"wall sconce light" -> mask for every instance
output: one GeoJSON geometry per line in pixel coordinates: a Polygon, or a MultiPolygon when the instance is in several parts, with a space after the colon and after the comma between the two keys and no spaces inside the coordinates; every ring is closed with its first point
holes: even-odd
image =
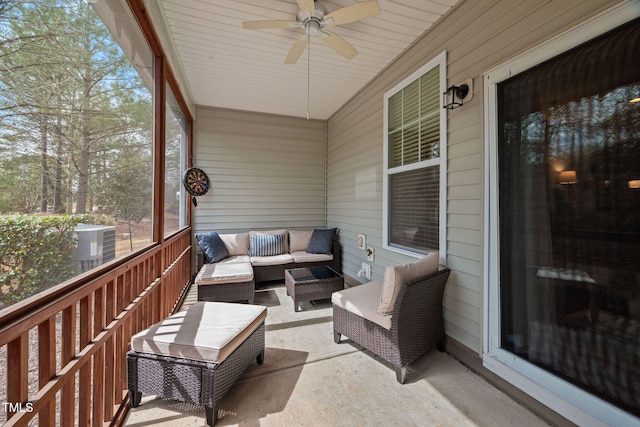
{"type": "Polygon", "coordinates": [[[576,171],[574,170],[566,170],[568,171],[564,171],[560,172],[558,182],[563,185],[574,184],[578,183],[577,182],[577,178],[576,171]]]}
{"type": "Polygon", "coordinates": [[[446,92],[443,93],[443,108],[449,109],[453,109],[462,106],[465,101],[469,101],[473,95],[473,79],[468,79],[458,86],[453,85],[448,88],[446,92]]]}
{"type": "Polygon", "coordinates": [[[640,189],[640,180],[629,180],[628,183],[628,188],[633,189],[640,189]]]}

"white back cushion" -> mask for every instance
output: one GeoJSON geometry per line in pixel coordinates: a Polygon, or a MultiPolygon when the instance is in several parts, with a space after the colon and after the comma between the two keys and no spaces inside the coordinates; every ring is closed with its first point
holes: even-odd
{"type": "Polygon", "coordinates": [[[220,238],[224,243],[229,253],[229,256],[248,255],[249,253],[249,233],[236,233],[234,234],[219,234],[220,238]]]}
{"type": "Polygon", "coordinates": [[[386,267],[385,272],[382,290],[380,296],[380,302],[378,306],[378,313],[384,315],[391,314],[394,308],[397,296],[403,283],[438,271],[439,265],[439,259],[438,252],[430,252],[428,255],[412,263],[386,267]]]}
{"type": "Polygon", "coordinates": [[[306,251],[310,241],[313,230],[289,230],[290,244],[290,252],[293,253],[293,252],[306,251]]]}

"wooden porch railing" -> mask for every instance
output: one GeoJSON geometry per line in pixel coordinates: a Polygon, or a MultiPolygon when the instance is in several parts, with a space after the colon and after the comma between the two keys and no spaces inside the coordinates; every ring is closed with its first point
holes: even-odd
{"type": "Polygon", "coordinates": [[[27,426],[37,420],[39,426],[60,426],[119,424],[126,412],[127,393],[126,352],[132,335],[172,313],[191,280],[191,229],[185,228],[160,245],[153,245],[134,256],[82,276],[47,292],[36,300],[18,304],[0,319],[0,355],[6,359],[6,366],[0,366],[0,383],[6,383],[6,388],[0,392],[0,422],[6,421],[5,426],[27,426]]]}

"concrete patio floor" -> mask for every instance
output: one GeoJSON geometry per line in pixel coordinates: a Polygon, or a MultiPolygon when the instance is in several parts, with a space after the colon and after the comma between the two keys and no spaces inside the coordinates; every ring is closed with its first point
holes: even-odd
{"type": "MultiPolygon", "coordinates": [[[[447,354],[434,350],[414,363],[404,385],[397,383],[394,370],[372,354],[357,347],[344,337],[340,344],[333,343],[332,310],[329,300],[303,304],[300,312],[294,312],[292,299],[287,296],[283,283],[257,290],[255,304],[268,306],[265,361],[263,365],[252,364],[242,377],[220,402],[216,426],[490,426],[546,426],[551,425],[515,401],[447,354]]],[[[206,426],[204,407],[143,395],[141,405],[130,410],[125,426],[206,426]]],[[[192,303],[195,298],[191,294],[184,305],[192,303]]]]}

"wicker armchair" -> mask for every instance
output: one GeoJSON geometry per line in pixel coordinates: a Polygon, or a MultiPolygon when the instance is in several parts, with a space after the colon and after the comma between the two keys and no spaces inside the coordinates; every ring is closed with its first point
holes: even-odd
{"type": "MultiPolygon", "coordinates": [[[[444,290],[450,271],[446,268],[434,273],[402,284],[390,319],[391,323],[390,330],[384,327],[336,304],[334,299],[333,313],[334,342],[339,343],[343,335],[390,363],[395,369],[398,382],[404,383],[408,369],[408,365],[436,346],[441,351],[445,351],[445,337],[442,305],[444,290]]],[[[375,282],[358,286],[359,287],[372,285],[375,289],[375,282]]]]}

